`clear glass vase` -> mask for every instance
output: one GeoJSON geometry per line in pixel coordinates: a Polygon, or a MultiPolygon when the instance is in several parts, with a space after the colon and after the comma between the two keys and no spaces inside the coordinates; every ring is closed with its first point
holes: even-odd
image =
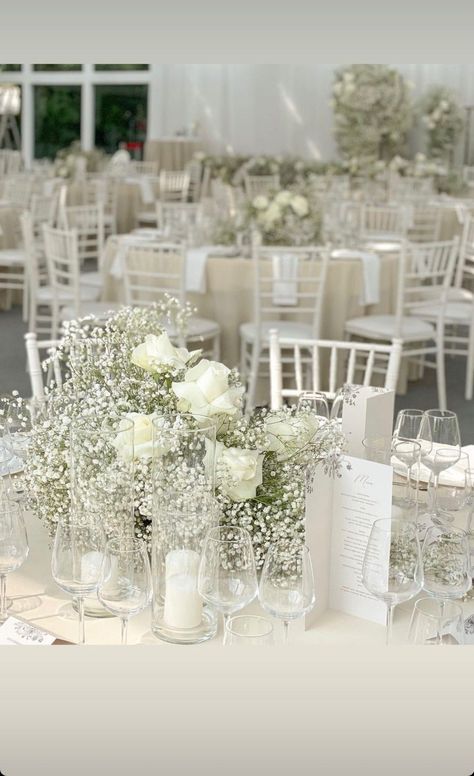
{"type": "Polygon", "coordinates": [[[219,521],[214,497],[215,425],[202,418],[197,424],[195,418],[182,416],[173,429],[164,430],[159,420],[154,421],[153,500],[152,563],[153,591],[152,612],[152,631],[159,639],[178,644],[195,644],[212,638],[218,629],[216,612],[202,601],[197,588],[199,564],[203,542],[208,530],[219,521]]]}

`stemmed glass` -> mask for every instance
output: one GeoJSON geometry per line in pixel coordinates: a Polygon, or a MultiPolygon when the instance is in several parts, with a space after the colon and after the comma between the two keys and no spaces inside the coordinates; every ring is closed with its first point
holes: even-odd
{"type": "MultiPolygon", "coordinates": [[[[7,449],[11,452],[12,456],[18,458],[23,464],[26,462],[31,441],[32,432],[36,424],[44,417],[46,409],[46,400],[42,401],[34,399],[26,400],[19,398],[11,402],[8,409],[4,431],[4,442],[7,449]]],[[[10,490],[10,496],[13,500],[22,501],[26,496],[21,479],[15,478],[12,482],[13,486],[10,490]]]]}
{"type": "Polygon", "coordinates": [[[264,617],[257,615],[239,615],[228,618],[224,639],[225,646],[269,646],[273,644],[273,627],[270,621],[264,617]]]}
{"type": "Polygon", "coordinates": [[[145,543],[141,540],[127,539],[110,539],[106,545],[98,586],[98,598],[105,608],[113,614],[121,619],[121,645],[127,645],[127,634],[129,618],[136,615],[148,606],[151,601],[152,593],[151,571],[149,557],[145,543]]]}
{"type": "Polygon", "coordinates": [[[406,469],[405,498],[401,503],[409,509],[416,506],[416,500],[410,499],[411,479],[411,474],[413,466],[420,460],[421,446],[419,442],[408,440],[402,440],[398,439],[393,442],[392,447],[392,453],[393,457],[402,463],[406,469]]]}
{"type": "MultiPolygon", "coordinates": [[[[418,504],[418,499],[419,495],[418,488],[418,477],[413,477],[413,468],[416,463],[420,464],[421,450],[421,444],[418,439],[421,423],[424,413],[422,410],[408,408],[402,410],[398,413],[393,434],[392,441],[393,446],[399,442],[404,441],[414,441],[420,444],[420,454],[417,461],[414,461],[409,468],[407,475],[408,483],[415,482],[415,494],[416,504],[418,504]]],[[[408,487],[408,494],[410,492],[408,487]]]]}
{"type": "Polygon", "coordinates": [[[462,645],[464,641],[464,620],[462,607],[451,601],[441,601],[431,598],[421,598],[415,602],[410,623],[408,639],[410,643],[417,645],[462,645]]]}
{"type": "Polygon", "coordinates": [[[421,421],[417,439],[421,446],[421,461],[434,475],[433,485],[434,489],[434,496],[430,516],[432,522],[440,524],[440,520],[437,516],[437,500],[439,477],[443,470],[450,467],[459,459],[461,451],[461,439],[457,415],[453,412],[445,410],[433,409],[425,412],[421,421]],[[435,456],[438,449],[448,447],[453,449],[451,457],[441,458],[435,456]]]}
{"type": "Polygon", "coordinates": [[[327,399],[325,395],[319,392],[311,391],[304,391],[299,394],[297,408],[298,411],[309,411],[319,418],[325,420],[329,420],[329,409],[327,399]]]}
{"type": "MultiPolygon", "coordinates": [[[[433,473],[431,474],[428,486],[428,503],[433,504],[436,493],[437,516],[441,522],[448,523],[454,522],[455,514],[460,512],[469,504],[472,491],[472,472],[469,466],[470,461],[467,453],[462,452],[451,468],[444,468],[439,481],[437,493],[436,492],[433,473]]],[[[443,465],[448,461],[453,459],[453,448],[441,448],[435,452],[435,466],[440,460],[443,465]]]]}
{"type": "Polygon", "coordinates": [[[17,570],[25,561],[28,555],[29,549],[27,535],[22,512],[18,504],[4,500],[0,505],[0,623],[4,622],[7,617],[6,578],[7,574],[17,570]]]}
{"type": "Polygon", "coordinates": [[[313,571],[309,547],[299,542],[295,544],[286,545],[279,543],[272,545],[268,551],[262,571],[259,588],[259,601],[264,610],[283,621],[284,635],[284,643],[288,642],[289,623],[306,615],[313,607],[315,603],[315,588],[313,571]]]}
{"type": "Polygon", "coordinates": [[[86,520],[81,521],[67,518],[61,518],[58,523],[53,547],[52,562],[52,576],[58,586],[63,590],[77,599],[79,619],[79,644],[85,644],[84,601],[85,597],[97,591],[103,559],[106,539],[100,522],[96,524],[86,520]]]}
{"type": "Polygon", "coordinates": [[[226,632],[227,622],[230,615],[248,605],[256,597],[258,588],[255,561],[250,534],[245,529],[229,525],[212,527],[208,532],[204,541],[200,562],[198,576],[198,592],[206,602],[223,613],[224,621],[224,637],[226,632]]]}
{"type": "Polygon", "coordinates": [[[419,593],[423,585],[423,575],[420,546],[415,522],[395,518],[376,520],[373,524],[364,556],[362,575],[363,584],[370,593],[387,604],[386,633],[386,644],[390,644],[394,607],[398,604],[409,600],[419,593]]]}

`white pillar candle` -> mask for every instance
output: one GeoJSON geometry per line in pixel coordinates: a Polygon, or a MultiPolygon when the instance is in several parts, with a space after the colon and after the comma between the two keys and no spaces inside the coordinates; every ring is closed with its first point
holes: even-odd
{"type": "Polygon", "coordinates": [[[171,551],[166,555],[166,584],[164,614],[164,622],[170,627],[185,629],[191,629],[199,626],[202,618],[202,600],[197,589],[197,580],[200,555],[192,550],[180,549],[171,551]]]}

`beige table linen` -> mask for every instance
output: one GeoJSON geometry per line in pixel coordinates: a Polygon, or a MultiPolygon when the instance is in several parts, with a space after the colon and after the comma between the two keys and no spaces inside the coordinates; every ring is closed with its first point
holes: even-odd
{"type": "MultiPolygon", "coordinates": [[[[118,180],[117,205],[117,225],[118,233],[128,233],[137,226],[136,214],[144,208],[141,198],[140,182],[129,179],[118,180]]],[[[67,198],[67,205],[81,205],[81,188],[79,183],[70,182],[68,185],[67,198]]]]}
{"type": "Polygon", "coordinates": [[[194,137],[173,137],[149,140],[145,143],[144,154],[144,161],[157,162],[159,170],[182,170],[188,162],[192,160],[195,153],[202,148],[201,139],[194,137]]]}
{"type": "MultiPolygon", "coordinates": [[[[19,221],[19,210],[14,208],[6,207],[0,207],[0,249],[14,248],[17,244],[20,226],[19,221]]],[[[21,303],[21,291],[9,292],[4,290],[0,290],[0,310],[10,309],[12,301],[16,303],[21,303]]]]}

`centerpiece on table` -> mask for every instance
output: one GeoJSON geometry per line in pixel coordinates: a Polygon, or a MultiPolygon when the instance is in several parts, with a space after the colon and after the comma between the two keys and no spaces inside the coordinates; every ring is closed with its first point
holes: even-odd
{"type": "MultiPolygon", "coordinates": [[[[25,474],[33,510],[52,535],[60,518],[70,509],[71,458],[70,451],[71,430],[85,422],[98,425],[112,416],[126,416],[134,423],[134,528],[136,536],[145,540],[151,550],[153,506],[152,469],[154,425],[162,425],[167,434],[176,424],[199,428],[202,418],[212,420],[216,429],[216,497],[222,523],[245,527],[251,535],[257,566],[261,568],[269,545],[277,540],[291,542],[303,534],[305,507],[305,477],[309,467],[321,464],[329,473],[337,473],[345,439],[336,421],[320,423],[311,411],[288,408],[275,412],[259,409],[249,416],[242,414],[243,390],[237,372],[220,363],[201,358],[200,351],[191,352],[173,345],[165,332],[164,321],[172,317],[178,327],[185,326],[191,310],[181,308],[176,300],[170,299],[152,308],[124,308],[109,319],[103,327],[94,327],[89,319],[69,323],[59,353],[68,374],[62,386],[51,389],[47,417],[35,428],[25,474]]],[[[115,513],[105,510],[99,515],[108,534],[120,531],[115,513]]],[[[98,455],[94,465],[100,468],[104,463],[98,455]]]]}
{"type": "Polygon", "coordinates": [[[257,231],[261,234],[263,244],[270,245],[289,245],[298,246],[313,245],[320,242],[321,228],[321,212],[311,197],[307,195],[305,189],[295,191],[291,190],[282,190],[277,193],[266,195],[258,195],[246,205],[246,217],[249,228],[257,231]]]}

